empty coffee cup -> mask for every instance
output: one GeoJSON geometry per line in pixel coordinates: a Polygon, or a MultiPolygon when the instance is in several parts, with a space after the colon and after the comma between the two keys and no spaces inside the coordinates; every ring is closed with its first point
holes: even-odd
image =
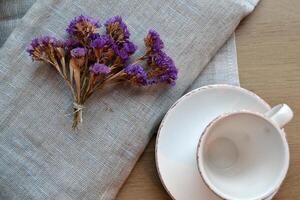
{"type": "Polygon", "coordinates": [[[204,131],[199,141],[197,153],[197,160],[198,168],[203,180],[212,191],[221,198],[229,200],[259,200],[268,198],[273,193],[278,190],[285,177],[288,170],[289,162],[289,150],[287,141],[282,127],[292,119],[293,113],[289,106],[282,104],[275,107],[263,115],[249,111],[244,111],[229,113],[219,116],[208,125],[204,131]]]}

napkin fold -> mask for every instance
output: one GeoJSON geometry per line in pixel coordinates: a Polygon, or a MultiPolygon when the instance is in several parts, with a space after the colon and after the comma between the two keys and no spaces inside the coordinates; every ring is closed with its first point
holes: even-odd
{"type": "Polygon", "coordinates": [[[252,0],[183,0],[179,1],[173,0],[160,1],[118,0],[103,1],[95,0],[37,0],[16,27],[0,50],[0,171],[0,199],[113,199],[156,129],[162,117],[172,103],[189,89],[208,83],[227,83],[238,84],[235,49],[233,37],[220,49],[233,32],[241,19],[253,10],[258,1],[252,0]],[[59,37],[65,37],[64,28],[70,19],[79,14],[87,14],[103,20],[112,15],[121,15],[127,23],[132,34],[132,40],[142,48],[143,38],[149,28],[154,28],[160,33],[166,44],[166,50],[175,61],[179,69],[179,78],[175,87],[171,88],[161,87],[140,89],[124,86],[95,93],[87,103],[84,114],[84,122],[78,132],[73,132],[70,127],[71,118],[64,115],[72,110],[71,96],[64,83],[51,68],[32,63],[25,51],[25,47],[34,36],[49,34],[59,37]],[[203,70],[218,50],[218,53],[205,70],[203,70]]]}
{"type": "Polygon", "coordinates": [[[15,27],[18,22],[24,15],[36,0],[0,0],[0,48],[15,27]]]}
{"type": "Polygon", "coordinates": [[[226,84],[240,86],[238,70],[237,57],[235,38],[235,34],[233,34],[219,50],[216,54],[207,65],[200,74],[186,91],[187,92],[205,85],[216,84],[226,84]]]}

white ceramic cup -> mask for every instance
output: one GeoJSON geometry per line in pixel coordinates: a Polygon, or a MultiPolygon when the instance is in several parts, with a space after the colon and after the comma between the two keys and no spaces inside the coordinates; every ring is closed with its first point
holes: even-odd
{"type": "Polygon", "coordinates": [[[289,147],[282,127],[292,119],[293,113],[289,106],[285,104],[279,104],[263,115],[248,111],[243,111],[230,113],[219,116],[208,125],[204,131],[199,141],[197,152],[197,162],[199,171],[204,181],[207,185],[215,194],[224,199],[231,200],[260,200],[268,198],[271,194],[278,190],[285,177],[288,170],[289,162],[289,147]]]}

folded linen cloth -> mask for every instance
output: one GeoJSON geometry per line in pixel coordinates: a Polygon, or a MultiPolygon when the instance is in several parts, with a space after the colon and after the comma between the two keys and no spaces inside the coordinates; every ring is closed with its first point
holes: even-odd
{"type": "Polygon", "coordinates": [[[11,32],[15,27],[18,22],[32,5],[36,0],[0,0],[0,48],[11,32]]]}
{"type": "Polygon", "coordinates": [[[205,85],[216,84],[227,84],[239,86],[240,85],[238,71],[237,56],[235,40],[235,34],[233,34],[223,46],[224,47],[220,48],[214,57],[207,65],[200,74],[186,91],[187,92],[205,85]]]}
{"type": "MultiPolygon", "coordinates": [[[[82,0],[38,0],[26,14],[0,50],[0,113],[0,199],[113,199],[148,142],[161,118],[171,104],[179,98],[194,82],[193,86],[215,82],[222,79],[226,80],[226,75],[222,76],[218,71],[224,71],[231,77],[236,76],[236,71],[227,71],[218,62],[227,56],[215,57],[211,65],[204,71],[198,80],[197,77],[217,51],[231,35],[241,19],[252,11],[257,2],[253,0],[243,0],[239,1],[229,0],[224,1],[214,0],[183,0],[179,1],[169,0],[162,3],[158,0],[140,2],[139,0],[116,0],[106,1],[92,0],[88,1],[82,0]],[[59,36],[65,36],[63,28],[71,18],[82,13],[103,19],[116,14],[123,16],[131,31],[133,40],[142,47],[142,39],[149,28],[155,28],[161,35],[167,45],[167,51],[174,59],[179,69],[179,79],[175,87],[169,89],[163,88],[137,89],[130,87],[115,88],[113,91],[97,92],[87,103],[84,114],[84,122],[79,131],[75,133],[70,130],[70,118],[65,117],[66,108],[71,109],[71,97],[64,83],[51,68],[33,63],[24,50],[30,39],[43,33],[59,36]]],[[[231,51],[226,44],[221,54],[226,55],[231,51]]],[[[237,79],[233,79],[236,84],[237,79]]]]}

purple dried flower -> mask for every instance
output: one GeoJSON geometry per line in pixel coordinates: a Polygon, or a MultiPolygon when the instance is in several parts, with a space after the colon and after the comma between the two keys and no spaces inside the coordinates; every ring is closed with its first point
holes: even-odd
{"type": "Polygon", "coordinates": [[[92,33],[89,35],[89,39],[92,41],[98,38],[99,36],[100,38],[100,34],[98,33],[92,33]]]}
{"type": "Polygon", "coordinates": [[[88,51],[84,48],[78,47],[79,48],[72,49],[71,52],[71,56],[75,58],[80,58],[85,56],[87,52],[88,51]]]}
{"type": "Polygon", "coordinates": [[[96,48],[103,48],[105,45],[110,46],[112,43],[111,38],[107,35],[103,35],[99,36],[92,41],[91,46],[91,47],[96,48]]]}
{"type": "Polygon", "coordinates": [[[150,55],[147,63],[151,66],[152,70],[148,72],[149,80],[150,78],[149,85],[150,83],[152,84],[162,82],[166,82],[172,85],[175,85],[175,80],[176,82],[177,78],[178,71],[175,65],[173,60],[165,53],[161,51],[160,51],[155,54],[150,55]]]}
{"type": "Polygon", "coordinates": [[[125,50],[121,49],[119,49],[118,45],[114,44],[113,43],[112,48],[115,54],[121,58],[121,59],[125,61],[126,60],[129,58],[128,54],[125,50]]]}
{"type": "Polygon", "coordinates": [[[129,31],[128,30],[127,26],[123,21],[121,16],[114,16],[106,21],[105,25],[107,33],[111,35],[116,42],[122,35],[123,39],[128,39],[130,35],[129,31]]]}
{"type": "Polygon", "coordinates": [[[134,54],[137,49],[137,46],[132,43],[133,42],[127,41],[126,42],[119,44],[120,45],[114,44],[112,47],[114,51],[122,60],[126,61],[129,57],[130,55],[134,54]]]}
{"type": "MultiPolygon", "coordinates": [[[[63,43],[62,41],[50,36],[42,36],[44,37],[37,38],[38,45],[43,46],[48,46],[50,45],[54,47],[63,47],[63,43]]],[[[36,44],[36,41],[35,42],[36,44]]]]}
{"type": "Polygon", "coordinates": [[[171,85],[174,86],[178,77],[177,78],[178,72],[177,68],[173,67],[168,68],[165,72],[166,73],[161,74],[159,78],[160,82],[166,82],[171,85]]]}
{"type": "Polygon", "coordinates": [[[26,50],[29,54],[31,56],[35,59],[40,59],[43,55],[44,54],[46,49],[48,48],[49,50],[52,48],[62,48],[64,47],[64,43],[62,41],[50,36],[41,36],[43,37],[35,38],[33,39],[30,44],[26,49],[26,50]]]}
{"type": "Polygon", "coordinates": [[[34,49],[35,48],[39,45],[39,41],[42,39],[38,38],[34,38],[31,42],[30,47],[31,45],[34,49]]]}
{"type": "Polygon", "coordinates": [[[160,51],[156,53],[151,55],[152,56],[149,56],[149,58],[151,57],[152,58],[152,62],[156,65],[159,66],[168,65],[172,63],[173,62],[171,58],[164,52],[162,51],[160,51]]]}
{"type": "Polygon", "coordinates": [[[144,71],[143,67],[137,64],[131,64],[126,67],[125,67],[124,71],[127,76],[128,79],[134,83],[138,85],[142,85],[144,86],[148,84],[147,75],[148,74],[144,71]]]}
{"type": "Polygon", "coordinates": [[[66,30],[70,36],[78,37],[79,38],[87,36],[90,34],[94,33],[94,32],[96,29],[101,27],[101,25],[99,21],[93,18],[88,16],[81,15],[76,17],[75,17],[70,23],[67,29],[66,30]]]}
{"type": "Polygon", "coordinates": [[[80,47],[81,45],[79,42],[71,38],[67,39],[64,41],[64,44],[65,48],[70,49],[77,48],[75,47],[80,47]]]}
{"type": "Polygon", "coordinates": [[[107,66],[103,64],[96,63],[90,67],[90,72],[91,72],[96,75],[103,74],[105,75],[110,73],[111,71],[111,69],[107,66]]]}
{"type": "Polygon", "coordinates": [[[32,56],[35,50],[39,45],[39,39],[38,38],[34,38],[31,42],[26,49],[26,51],[30,54],[28,55],[32,56]]]}
{"type": "Polygon", "coordinates": [[[150,48],[152,52],[157,52],[164,48],[164,44],[160,37],[160,36],[156,31],[151,29],[152,30],[149,30],[148,34],[144,40],[146,47],[150,48]]]}
{"type": "Polygon", "coordinates": [[[123,43],[123,49],[130,55],[135,54],[133,53],[137,50],[137,46],[131,42],[130,41],[126,41],[128,42],[123,43]]]}

